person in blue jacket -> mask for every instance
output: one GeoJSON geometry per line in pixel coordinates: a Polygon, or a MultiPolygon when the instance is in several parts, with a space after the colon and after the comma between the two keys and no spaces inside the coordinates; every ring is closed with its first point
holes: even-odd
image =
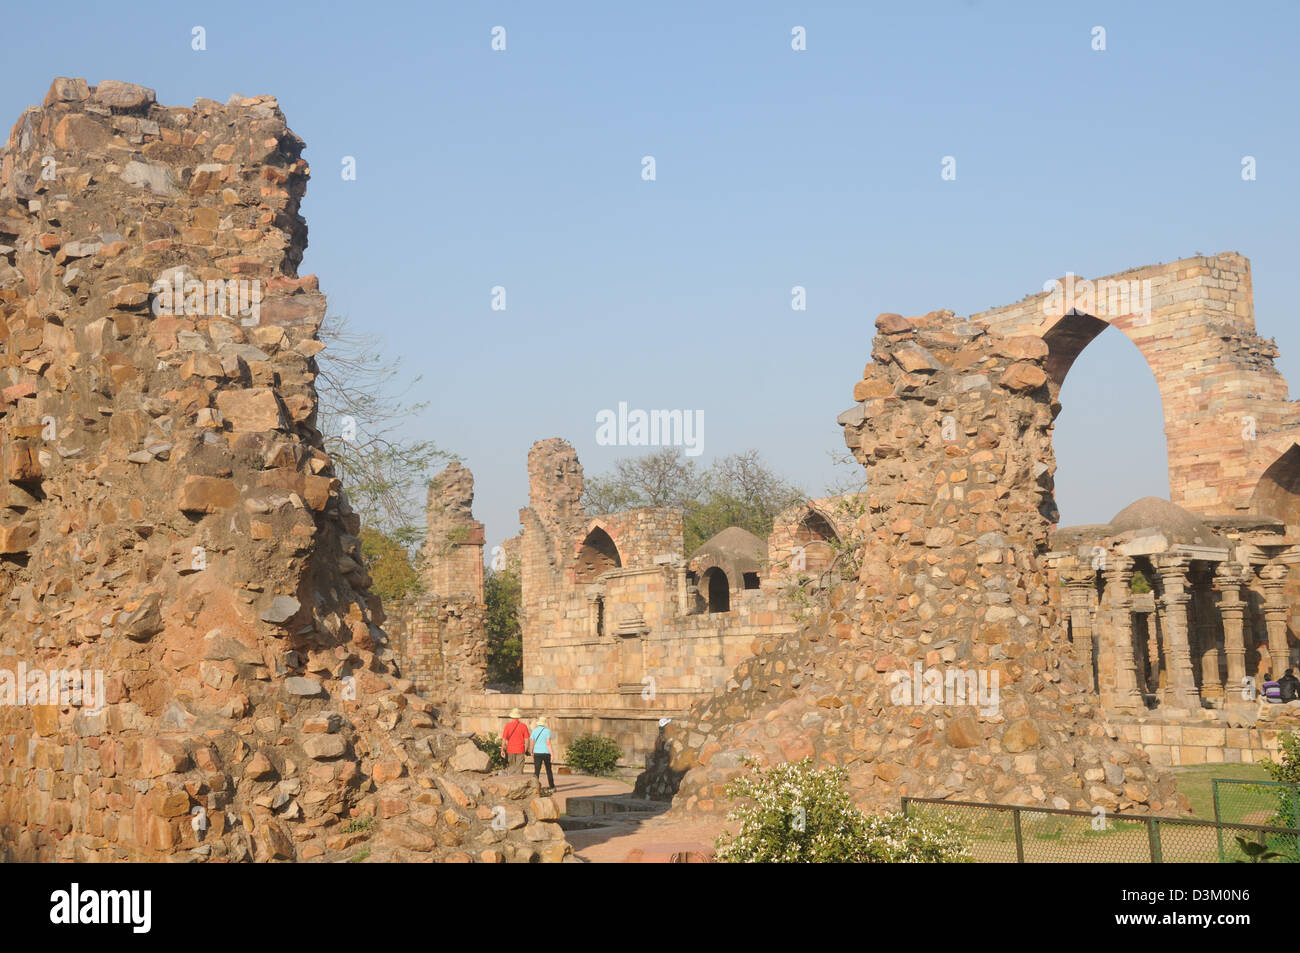
{"type": "Polygon", "coordinates": [[[530,741],[534,760],[534,771],[535,779],[540,783],[540,776],[541,766],[545,765],[550,793],[555,791],[555,784],[552,769],[552,757],[550,749],[550,743],[552,735],[545,717],[539,717],[530,737],[530,741]]]}

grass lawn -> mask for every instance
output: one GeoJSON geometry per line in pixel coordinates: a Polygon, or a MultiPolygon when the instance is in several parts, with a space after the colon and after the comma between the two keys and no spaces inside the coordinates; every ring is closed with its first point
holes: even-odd
{"type": "Polygon", "coordinates": [[[1250,780],[1268,780],[1268,775],[1264,768],[1257,764],[1233,764],[1223,763],[1171,768],[1178,790],[1190,800],[1194,817],[1214,820],[1212,780],[1216,778],[1226,778],[1250,780]]]}

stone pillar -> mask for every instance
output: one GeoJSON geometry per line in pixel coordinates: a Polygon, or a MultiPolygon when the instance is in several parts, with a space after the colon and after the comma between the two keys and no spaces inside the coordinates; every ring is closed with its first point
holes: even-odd
{"type": "Polygon", "coordinates": [[[1098,691],[1094,675],[1094,661],[1092,615],[1092,603],[1095,593],[1096,573],[1089,565],[1062,568],[1061,577],[1066,585],[1073,645],[1073,655],[1078,664],[1083,667],[1091,690],[1098,691]]]}
{"type": "Polygon", "coordinates": [[[1264,595],[1264,611],[1268,642],[1268,649],[1272,666],[1272,675],[1276,681],[1288,667],[1290,654],[1287,637],[1288,621],[1288,610],[1283,589],[1290,569],[1284,564],[1271,563],[1260,568],[1259,575],[1264,595]]]}
{"type": "Polygon", "coordinates": [[[1199,655],[1199,668],[1201,676],[1201,697],[1217,703],[1225,696],[1220,674],[1220,653],[1218,645],[1218,628],[1215,623],[1213,584],[1213,567],[1203,565],[1193,576],[1194,587],[1193,592],[1195,616],[1195,626],[1197,634],[1196,644],[1199,655]]]}
{"type": "Polygon", "coordinates": [[[1238,563],[1225,562],[1218,565],[1215,570],[1215,581],[1221,593],[1219,608],[1224,630],[1224,652],[1227,663],[1228,700],[1238,697],[1246,676],[1246,649],[1244,637],[1244,624],[1247,607],[1242,597],[1242,587],[1246,580],[1246,569],[1238,563]]]}
{"type": "Polygon", "coordinates": [[[1130,587],[1134,563],[1130,557],[1112,553],[1108,555],[1103,573],[1109,605],[1109,623],[1115,667],[1115,685],[1113,697],[1103,700],[1103,704],[1117,711],[1136,712],[1143,710],[1145,705],[1139,692],[1133,648],[1130,587]]]}
{"type": "Polygon", "coordinates": [[[1164,612],[1163,624],[1165,643],[1165,654],[1168,674],[1161,700],[1162,704],[1194,712],[1202,707],[1195,683],[1188,634],[1188,618],[1187,609],[1190,598],[1187,588],[1190,558],[1178,555],[1163,555],[1156,560],[1156,569],[1161,578],[1162,586],[1161,602],[1164,612]]]}
{"type": "Polygon", "coordinates": [[[678,611],[680,615],[688,615],[693,611],[692,598],[690,593],[686,567],[684,563],[674,570],[678,599],[678,611]]]}

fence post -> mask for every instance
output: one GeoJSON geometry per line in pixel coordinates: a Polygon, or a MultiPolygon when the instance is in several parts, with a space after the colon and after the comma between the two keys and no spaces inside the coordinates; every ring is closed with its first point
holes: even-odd
{"type": "Polygon", "coordinates": [[[1158,819],[1148,816],[1147,820],[1149,849],[1152,863],[1162,863],[1162,859],[1158,819]]]}
{"type": "Polygon", "coordinates": [[[1015,837],[1017,854],[1017,863],[1025,863],[1022,832],[1021,827],[1021,817],[1020,810],[1018,807],[1013,809],[1013,825],[1015,837]]]}
{"type": "Polygon", "coordinates": [[[904,818],[909,816],[909,811],[910,799],[905,796],[901,798],[901,812],[904,818]]]}
{"type": "Polygon", "coordinates": [[[1226,859],[1224,854],[1223,835],[1223,829],[1221,825],[1222,821],[1221,816],[1219,790],[1219,778],[1212,779],[1212,786],[1214,810],[1214,815],[1216,823],[1216,832],[1219,856],[1220,863],[1225,863],[1226,859]]]}

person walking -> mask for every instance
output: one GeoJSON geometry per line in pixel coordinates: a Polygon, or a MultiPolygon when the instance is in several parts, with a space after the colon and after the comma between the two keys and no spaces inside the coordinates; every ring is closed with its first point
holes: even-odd
{"type": "Polygon", "coordinates": [[[534,763],[534,769],[535,779],[540,783],[540,773],[542,765],[545,764],[549,792],[554,792],[556,788],[552,771],[552,756],[550,750],[551,731],[547,726],[547,717],[539,717],[530,737],[534,763]]]}
{"type": "Polygon", "coordinates": [[[507,772],[511,774],[522,774],[523,770],[529,731],[527,726],[520,719],[521,714],[519,708],[513,708],[509,714],[510,719],[502,730],[503,752],[507,761],[507,772]]]}

